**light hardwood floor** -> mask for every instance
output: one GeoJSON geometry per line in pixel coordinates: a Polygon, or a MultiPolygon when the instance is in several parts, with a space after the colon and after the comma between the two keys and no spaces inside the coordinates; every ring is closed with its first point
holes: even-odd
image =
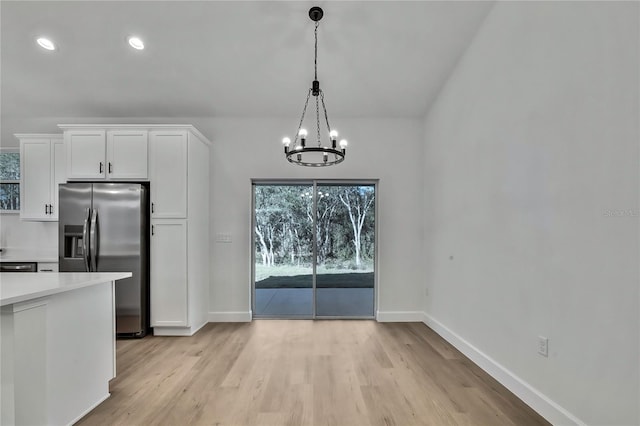
{"type": "Polygon", "coordinates": [[[374,321],[307,321],[263,320],[250,323],[210,323],[193,337],[148,337],[141,340],[118,340],[117,345],[117,378],[111,382],[111,397],[81,420],[80,425],[145,425],[150,424],[173,425],[386,425],[539,425],[547,422],[422,323],[378,323],[374,321]]]}

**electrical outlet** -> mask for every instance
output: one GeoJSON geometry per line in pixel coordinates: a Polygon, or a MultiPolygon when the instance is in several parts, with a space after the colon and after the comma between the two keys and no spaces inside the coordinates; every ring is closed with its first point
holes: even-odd
{"type": "Polygon", "coordinates": [[[547,338],[543,336],[538,336],[538,353],[544,357],[548,357],[548,338],[547,338]]]}
{"type": "Polygon", "coordinates": [[[216,234],[216,242],[221,243],[231,243],[232,241],[231,234],[227,233],[220,233],[216,234]]]}

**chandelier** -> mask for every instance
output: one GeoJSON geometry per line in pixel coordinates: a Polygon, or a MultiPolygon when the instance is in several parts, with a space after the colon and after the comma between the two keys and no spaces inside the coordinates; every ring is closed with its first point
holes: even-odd
{"type": "Polygon", "coordinates": [[[289,162],[302,166],[320,167],[333,165],[341,163],[345,159],[347,143],[345,139],[340,140],[338,150],[337,145],[338,132],[331,129],[324,99],[324,94],[319,84],[317,73],[317,38],[319,22],[323,16],[323,10],[319,7],[312,7],[309,11],[309,17],[315,22],[314,77],[312,85],[308,92],[292,148],[290,148],[292,140],[288,137],[284,137],[282,141],[286,158],[289,162]],[[308,131],[302,127],[309,100],[311,95],[315,97],[316,117],[316,134],[317,144],[313,146],[307,146],[308,131]],[[321,124],[320,105],[322,106],[323,116],[328,134],[328,145],[323,145],[321,141],[321,124]]]}

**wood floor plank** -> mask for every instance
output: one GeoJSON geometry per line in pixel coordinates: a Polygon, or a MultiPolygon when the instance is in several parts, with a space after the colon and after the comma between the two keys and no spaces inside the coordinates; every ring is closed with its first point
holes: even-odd
{"type": "Polygon", "coordinates": [[[259,425],[274,426],[316,426],[507,425],[549,425],[546,421],[429,328],[420,323],[378,323],[374,321],[305,321],[265,320],[248,323],[210,323],[192,337],[148,337],[138,340],[117,341],[117,376],[110,384],[112,396],[77,423],[81,425],[206,425],[229,426],[259,425]]]}

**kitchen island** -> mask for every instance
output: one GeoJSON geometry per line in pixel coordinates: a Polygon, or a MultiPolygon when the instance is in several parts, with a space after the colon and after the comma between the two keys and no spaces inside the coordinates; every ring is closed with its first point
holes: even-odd
{"type": "Polygon", "coordinates": [[[116,280],[131,277],[131,273],[0,273],[0,350],[1,386],[0,425],[40,425],[48,424],[65,425],[74,423],[109,396],[109,380],[115,377],[115,336],[114,285],[116,280]]]}

